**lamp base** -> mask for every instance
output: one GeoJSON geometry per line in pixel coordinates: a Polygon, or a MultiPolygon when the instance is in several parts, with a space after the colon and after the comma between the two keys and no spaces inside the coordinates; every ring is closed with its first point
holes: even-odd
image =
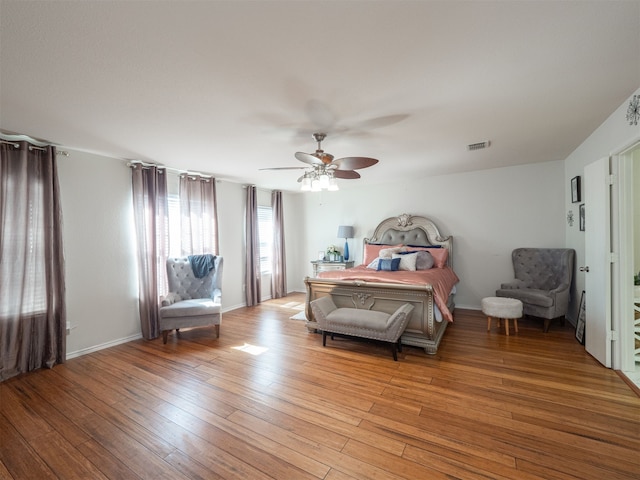
{"type": "Polygon", "coordinates": [[[344,260],[347,261],[349,260],[349,251],[348,242],[349,241],[345,240],[344,253],[344,260]]]}

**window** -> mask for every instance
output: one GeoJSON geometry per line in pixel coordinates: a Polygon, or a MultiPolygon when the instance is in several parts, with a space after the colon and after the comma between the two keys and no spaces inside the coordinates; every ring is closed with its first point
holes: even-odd
{"type": "Polygon", "coordinates": [[[272,210],[271,206],[258,206],[258,228],[259,242],[260,264],[261,274],[272,274],[272,259],[273,229],[272,210]]]}
{"type": "Polygon", "coordinates": [[[180,199],[177,193],[168,192],[167,198],[168,206],[168,234],[169,256],[174,257],[178,257],[182,255],[181,246],[181,234],[180,211],[180,199]]]}
{"type": "Polygon", "coordinates": [[[0,307],[0,317],[35,314],[44,312],[47,306],[45,264],[45,222],[43,218],[44,186],[41,178],[30,178],[22,179],[12,176],[11,171],[4,185],[6,192],[3,197],[10,202],[3,229],[5,237],[0,254],[0,278],[5,279],[22,278],[23,273],[18,274],[15,272],[24,272],[25,282],[18,291],[21,295],[4,295],[0,307]]]}

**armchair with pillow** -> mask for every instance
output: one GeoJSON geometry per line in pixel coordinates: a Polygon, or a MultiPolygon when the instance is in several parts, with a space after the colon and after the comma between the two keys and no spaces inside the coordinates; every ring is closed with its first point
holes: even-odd
{"type": "Polygon", "coordinates": [[[548,331],[551,320],[560,318],[563,326],[565,316],[568,310],[570,290],[574,266],[575,251],[571,249],[549,248],[518,248],[512,251],[512,259],[515,279],[508,283],[503,283],[500,289],[496,290],[496,296],[514,298],[523,301],[523,314],[544,319],[544,332],[548,331]]]}
{"type": "Polygon", "coordinates": [[[174,329],[179,332],[180,328],[207,326],[215,326],[216,337],[219,337],[219,331],[221,320],[221,308],[223,261],[222,256],[204,255],[199,255],[188,257],[169,257],[166,262],[168,282],[170,293],[162,298],[159,313],[159,324],[164,343],[167,343],[168,333],[174,329]]]}

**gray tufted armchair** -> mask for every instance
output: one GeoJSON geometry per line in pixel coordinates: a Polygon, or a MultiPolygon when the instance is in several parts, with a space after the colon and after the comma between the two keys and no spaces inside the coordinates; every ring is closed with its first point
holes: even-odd
{"type": "Polygon", "coordinates": [[[523,314],[538,317],[544,318],[544,331],[547,333],[551,319],[559,318],[564,325],[564,317],[568,311],[569,297],[574,265],[575,251],[571,249],[539,248],[517,248],[512,253],[512,258],[515,280],[502,284],[500,289],[496,290],[496,296],[520,299],[523,303],[523,314]]]}
{"type": "Polygon", "coordinates": [[[179,332],[179,328],[206,326],[215,325],[216,337],[219,337],[219,329],[221,321],[221,293],[223,266],[223,258],[217,255],[213,261],[213,268],[201,278],[196,277],[188,257],[169,257],[166,263],[169,289],[170,293],[162,298],[159,313],[160,317],[159,324],[164,343],[167,343],[168,333],[174,329],[179,332]]]}

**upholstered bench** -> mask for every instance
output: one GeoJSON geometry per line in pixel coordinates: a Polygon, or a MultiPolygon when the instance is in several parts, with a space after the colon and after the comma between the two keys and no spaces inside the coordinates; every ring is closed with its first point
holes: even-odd
{"type": "Polygon", "coordinates": [[[509,320],[513,318],[515,332],[518,333],[518,326],[517,319],[522,317],[523,313],[523,303],[517,299],[502,297],[486,297],[481,300],[481,304],[482,312],[488,317],[487,326],[487,331],[490,331],[492,318],[497,318],[499,328],[501,319],[503,319],[505,323],[505,330],[507,337],[509,334],[509,320]]]}
{"type": "Polygon", "coordinates": [[[337,308],[330,296],[325,296],[311,302],[310,306],[323,336],[323,346],[326,346],[326,337],[329,333],[333,339],[334,334],[371,339],[391,343],[393,358],[397,362],[397,351],[401,351],[401,344],[399,340],[409,321],[413,309],[413,305],[406,303],[400,306],[393,314],[356,308],[337,308]]]}

